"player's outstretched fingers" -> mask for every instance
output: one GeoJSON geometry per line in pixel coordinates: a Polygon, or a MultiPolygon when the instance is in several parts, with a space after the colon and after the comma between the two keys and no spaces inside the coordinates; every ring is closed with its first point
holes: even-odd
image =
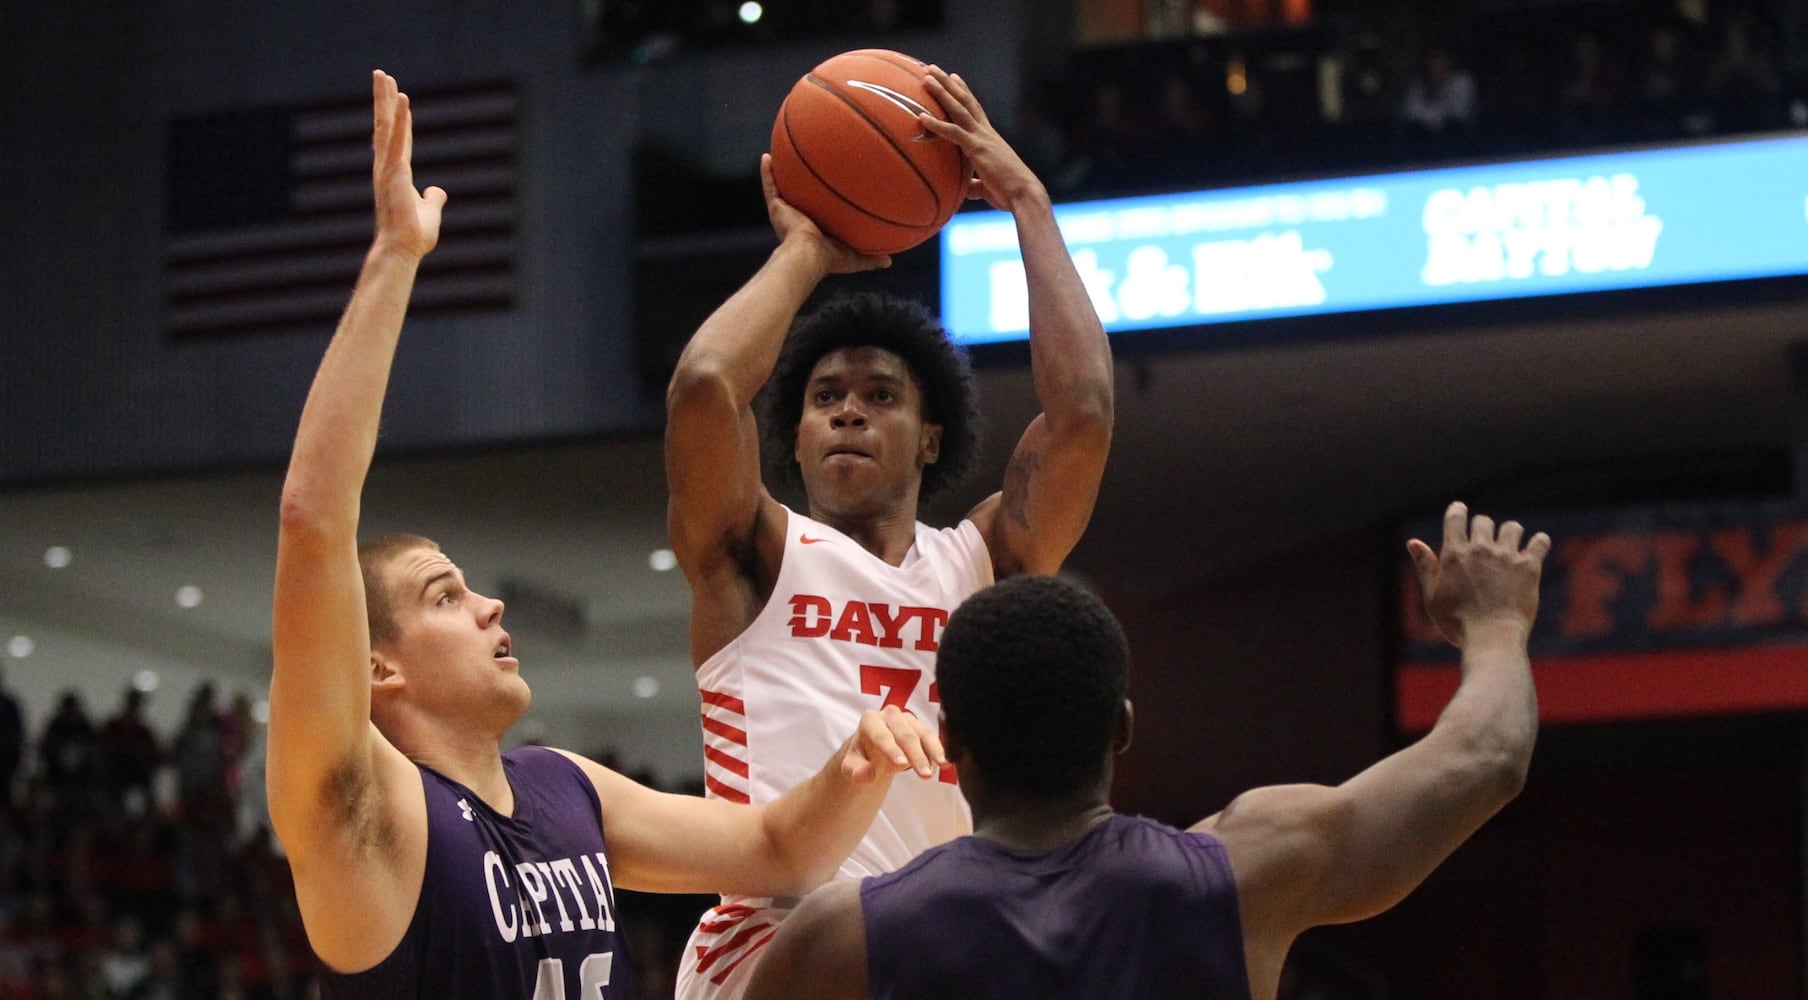
{"type": "Polygon", "coordinates": [[[1495,540],[1495,525],[1493,520],[1489,515],[1477,514],[1471,519],[1469,531],[1469,541],[1474,545],[1479,546],[1492,545],[1495,540]]]}
{"type": "Polygon", "coordinates": [[[1523,526],[1515,520],[1509,520],[1501,524],[1497,530],[1496,537],[1501,546],[1514,553],[1519,551],[1523,537],[1523,526]]]}
{"type": "Polygon", "coordinates": [[[901,710],[894,706],[886,706],[881,713],[881,720],[887,728],[892,741],[904,754],[909,768],[923,777],[934,775],[934,767],[924,743],[924,736],[928,731],[913,714],[901,710]]]}
{"type": "Polygon", "coordinates": [[[1444,516],[1442,545],[1446,547],[1466,541],[1468,537],[1468,507],[1461,501],[1453,501],[1447,508],[1444,516]]]}
{"type": "MultiPolygon", "coordinates": [[[[869,762],[883,773],[891,773],[910,766],[910,759],[893,734],[889,723],[881,711],[869,709],[862,714],[855,738],[851,756],[869,762]]],[[[889,708],[885,711],[896,712],[895,708],[889,708]]]]}
{"type": "Polygon", "coordinates": [[[930,65],[924,80],[925,86],[943,107],[951,122],[962,127],[970,127],[975,117],[966,99],[971,97],[970,92],[964,95],[960,92],[964,87],[958,89],[952,77],[938,66],[930,65]]]}
{"type": "Polygon", "coordinates": [[[940,768],[948,762],[937,732],[912,713],[899,711],[894,715],[887,716],[895,737],[910,758],[912,767],[920,777],[931,778],[936,776],[940,768]]]}
{"type": "Polygon", "coordinates": [[[1550,537],[1542,531],[1535,534],[1526,546],[1525,552],[1536,560],[1540,565],[1551,550],[1552,544],[1550,537]]]}

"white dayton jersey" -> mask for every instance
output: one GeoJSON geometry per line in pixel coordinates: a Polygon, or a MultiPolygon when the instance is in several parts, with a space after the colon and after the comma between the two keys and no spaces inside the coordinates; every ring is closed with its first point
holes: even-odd
{"type": "MultiPolygon", "coordinates": [[[[854,730],[861,712],[893,704],[933,723],[938,713],[933,663],[942,629],[955,606],[994,579],[990,554],[976,526],[968,520],[945,530],[917,524],[914,544],[900,566],[893,567],[835,529],[788,509],[784,555],[771,596],[751,625],[699,668],[707,795],[735,802],[767,803],[813,775],[854,730]]],[[[971,815],[948,767],[936,780],[898,776],[870,830],[839,870],[842,877],[858,878],[898,869],[924,850],[972,831],[971,815]]],[[[724,896],[721,905],[705,913],[684,954],[677,993],[683,999],[739,997],[753,965],[747,960],[770,938],[791,902],[724,896]]]]}

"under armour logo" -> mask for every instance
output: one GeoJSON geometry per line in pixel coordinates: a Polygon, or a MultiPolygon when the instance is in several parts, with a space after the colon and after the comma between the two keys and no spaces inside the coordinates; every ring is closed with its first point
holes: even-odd
{"type": "Polygon", "coordinates": [[[474,812],[472,808],[465,799],[460,798],[457,803],[463,817],[468,822],[474,821],[474,812]]]}

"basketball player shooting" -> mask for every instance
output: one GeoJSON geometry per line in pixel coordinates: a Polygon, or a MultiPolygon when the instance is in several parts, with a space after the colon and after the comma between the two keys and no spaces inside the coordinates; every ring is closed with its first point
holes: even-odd
{"type": "Polygon", "coordinates": [[[1010,579],[971,597],[950,619],[939,654],[947,746],[976,819],[976,834],[930,850],[897,872],[860,881],[836,880],[813,893],[784,924],[760,961],[747,1000],[1020,1000],[1147,1000],[1151,998],[1274,1000],[1290,945],[1308,927],[1361,920],[1394,906],[1520,790],[1534,749],[1538,712],[1527,650],[1549,538],[1510,521],[1499,525],[1455,502],[1446,511],[1440,552],[1416,539],[1409,544],[1430,620],[1461,650],[1462,683],[1430,733],[1336,787],[1303,784],[1255,788],[1186,831],[1111,810],[1112,759],[1130,744],[1129,651],[1121,626],[1097,598],[1057,577],[1010,579]]]}
{"type": "MultiPolygon", "coordinates": [[[[919,116],[923,127],[962,148],[975,173],[968,193],[1014,216],[1028,283],[1032,377],[1042,411],[1024,432],[1005,471],[1003,489],[978,503],[956,527],[937,530],[917,522],[918,502],[954,487],[976,448],[971,375],[961,354],[920,307],[870,296],[835,300],[791,327],[807,298],[828,275],[883,267],[889,259],[862,255],[833,240],[777,194],[767,160],[761,163],[769,218],[781,242],[761,269],[702,325],[683,352],[668,391],[669,535],[694,597],[689,641],[702,695],[708,794],[731,801],[767,802],[802,779],[862,710],[893,705],[927,720],[936,717],[934,659],[941,628],[960,601],[997,578],[1055,572],[1079,539],[1092,512],[1112,431],[1112,365],[1106,337],[1059,233],[1046,189],[989,122],[978,100],[961,78],[929,66],[925,82],[947,117],[919,116]],[[769,454],[801,478],[808,511],[794,512],[774,499],[761,479],[761,432],[769,454]],[[771,377],[757,422],[754,396],[771,377]]],[[[681,960],[678,997],[736,997],[792,899],[732,895],[703,916],[681,960]]],[[[840,870],[848,878],[894,870],[925,849],[971,831],[971,818],[948,772],[940,783],[897,782],[868,834],[840,870]]]]}
{"type": "Polygon", "coordinates": [[[445,191],[413,187],[411,107],[392,77],[373,74],[375,235],[351,299],[317,373],[302,415],[283,492],[276,575],[267,780],[271,821],[290,858],[301,916],[311,945],[325,965],[324,996],[563,1000],[634,995],[615,915],[614,886],[673,892],[799,893],[828,877],[866,830],[897,772],[911,766],[931,781],[943,758],[935,732],[894,708],[863,713],[803,784],[757,808],[653,791],[576,754],[536,747],[500,752],[505,731],[527,710],[530,696],[499,602],[473,591],[459,568],[427,538],[389,535],[359,547],[357,536],[362,485],[372,460],[386,384],[418,266],[438,240],[445,191]]]}

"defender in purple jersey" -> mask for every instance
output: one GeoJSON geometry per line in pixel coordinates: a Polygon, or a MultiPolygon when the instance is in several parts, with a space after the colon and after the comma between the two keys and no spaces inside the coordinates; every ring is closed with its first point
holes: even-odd
{"type": "Polygon", "coordinates": [[[362,485],[372,458],[384,392],[416,269],[437,241],[444,191],[413,187],[410,106],[391,77],[373,74],[376,238],[307,399],[284,488],[278,548],[267,777],[272,824],[289,854],[303,923],[326,972],[327,996],[505,1000],[595,1000],[632,995],[614,911],[615,885],[650,891],[798,895],[830,876],[869,826],[898,771],[911,767],[929,781],[946,761],[934,731],[896,708],[862,715],[857,730],[817,773],[774,802],[748,806],[655,792],[583,757],[545,748],[500,752],[503,735],[531,698],[497,601],[471,590],[462,572],[432,541],[416,536],[386,536],[360,547],[356,541],[362,485]]]}
{"type": "Polygon", "coordinates": [[[834,881],[808,896],[774,936],[746,994],[751,1000],[865,998],[876,1000],[1274,998],[1291,942],[1308,927],[1371,917],[1399,901],[1521,788],[1536,735],[1537,708],[1526,647],[1549,537],[1469,513],[1459,502],[1447,509],[1441,552],[1415,539],[1409,545],[1431,618],[1462,651],[1463,683],[1431,734],[1337,787],[1298,785],[1255,789],[1187,831],[1113,813],[1108,804],[1112,757],[1129,743],[1128,648],[1120,626],[1096,597],[1056,578],[1020,577],[979,592],[953,613],[943,633],[937,666],[947,749],[975,818],[975,834],[926,851],[905,868],[858,882],[834,881]]]}

